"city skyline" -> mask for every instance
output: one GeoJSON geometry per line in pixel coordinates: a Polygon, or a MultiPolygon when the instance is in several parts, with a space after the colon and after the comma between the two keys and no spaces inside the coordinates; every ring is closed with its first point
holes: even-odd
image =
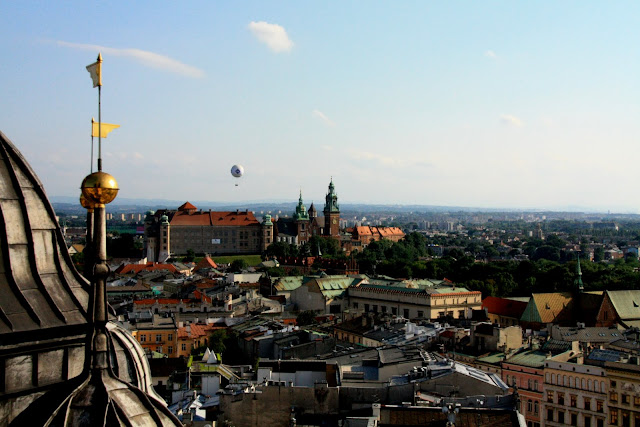
{"type": "Polygon", "coordinates": [[[630,189],[637,155],[640,62],[636,53],[638,5],[625,3],[493,4],[407,2],[399,4],[310,4],[249,2],[242,9],[230,3],[192,2],[178,6],[170,3],[97,5],[78,2],[59,3],[11,2],[0,5],[3,22],[0,32],[5,67],[0,67],[2,131],[24,152],[51,196],[78,196],[81,179],[89,172],[91,117],[98,117],[98,95],[85,68],[103,53],[102,121],[122,125],[102,141],[104,169],[118,180],[121,198],[217,201],[224,204],[252,200],[295,200],[300,190],[306,203],[321,202],[332,177],[341,203],[425,205],[567,210],[572,206],[612,212],[640,212],[630,189]],[[233,164],[242,164],[246,171],[238,186],[229,172],[233,164]]]}

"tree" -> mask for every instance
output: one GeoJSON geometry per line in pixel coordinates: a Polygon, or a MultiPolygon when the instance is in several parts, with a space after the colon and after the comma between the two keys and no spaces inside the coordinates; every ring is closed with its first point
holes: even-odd
{"type": "Polygon", "coordinates": [[[604,260],[604,254],[605,252],[603,247],[599,246],[594,249],[594,262],[600,262],[604,260]]]}
{"type": "Polygon", "coordinates": [[[241,272],[248,267],[247,263],[244,259],[240,258],[237,259],[233,260],[230,266],[231,271],[236,272],[241,272]]]}
{"type": "Polygon", "coordinates": [[[225,330],[221,329],[222,330],[217,330],[209,337],[208,342],[208,346],[213,352],[217,353],[221,353],[225,351],[226,347],[225,342],[228,338],[227,334],[225,330]]]}
{"type": "Polygon", "coordinates": [[[193,249],[187,249],[187,254],[184,259],[185,262],[193,262],[195,258],[195,253],[193,249]]]}
{"type": "Polygon", "coordinates": [[[310,325],[316,323],[315,318],[315,312],[311,310],[306,310],[308,311],[303,311],[299,313],[296,319],[296,324],[299,326],[303,326],[310,325]]]}

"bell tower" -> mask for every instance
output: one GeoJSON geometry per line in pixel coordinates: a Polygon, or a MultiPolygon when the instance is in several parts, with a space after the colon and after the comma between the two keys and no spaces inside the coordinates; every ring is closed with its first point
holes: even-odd
{"type": "Polygon", "coordinates": [[[339,230],[340,212],[338,203],[338,199],[332,179],[331,180],[328,188],[329,190],[325,197],[324,216],[324,236],[339,237],[339,230]]]}

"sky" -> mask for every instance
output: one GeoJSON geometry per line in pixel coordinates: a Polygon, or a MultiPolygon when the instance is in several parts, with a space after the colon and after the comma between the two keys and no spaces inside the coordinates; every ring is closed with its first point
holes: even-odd
{"type": "Polygon", "coordinates": [[[341,203],[406,204],[500,208],[640,212],[635,176],[640,152],[640,3],[616,1],[515,2],[427,1],[368,2],[230,1],[138,2],[34,1],[0,1],[0,130],[17,146],[39,176],[49,196],[79,196],[82,179],[91,172],[91,117],[98,118],[98,94],[85,67],[102,54],[102,122],[122,125],[102,141],[103,170],[117,178],[121,198],[205,201],[242,204],[251,201],[297,201],[300,190],[306,204],[322,205],[331,178],[341,203]],[[244,166],[244,177],[235,180],[229,171],[235,163],[244,166]]]}

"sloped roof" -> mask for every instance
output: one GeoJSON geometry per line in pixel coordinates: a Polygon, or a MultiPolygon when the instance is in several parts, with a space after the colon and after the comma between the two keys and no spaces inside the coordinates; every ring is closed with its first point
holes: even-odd
{"type": "Polygon", "coordinates": [[[488,313],[494,314],[506,317],[521,319],[520,318],[527,306],[527,303],[498,297],[489,296],[482,300],[482,307],[487,309],[488,313]]]}
{"type": "Polygon", "coordinates": [[[256,219],[253,213],[249,211],[203,211],[191,213],[184,211],[179,211],[174,213],[170,220],[170,226],[247,226],[251,225],[255,226],[260,224],[256,219]]]}
{"type": "Polygon", "coordinates": [[[552,323],[568,316],[567,310],[572,302],[572,294],[569,292],[558,292],[556,293],[543,293],[533,294],[531,299],[524,311],[520,320],[533,323],[552,323]]]}
{"type": "Polygon", "coordinates": [[[187,201],[182,205],[179,208],[178,206],[178,211],[197,210],[197,209],[194,205],[187,201]]]}
{"type": "Polygon", "coordinates": [[[41,183],[25,159],[4,134],[0,131],[0,239],[4,244],[0,245],[0,334],[5,334],[30,331],[42,331],[52,328],[86,324],[91,317],[87,314],[89,284],[76,270],[69,256],[60,227],[41,183]]]}
{"type": "Polygon", "coordinates": [[[621,320],[636,320],[640,319],[640,290],[623,290],[609,291],[608,289],[607,293],[617,313],[621,320]]]}
{"type": "Polygon", "coordinates": [[[115,273],[124,275],[127,274],[135,274],[139,273],[143,271],[150,271],[167,270],[172,273],[177,273],[178,271],[174,265],[170,264],[156,263],[151,262],[144,264],[131,264],[123,265],[116,269],[115,273]]]}
{"type": "Polygon", "coordinates": [[[206,256],[200,260],[196,265],[194,268],[194,272],[204,268],[212,268],[217,269],[218,267],[214,260],[208,256],[206,256]]]}

